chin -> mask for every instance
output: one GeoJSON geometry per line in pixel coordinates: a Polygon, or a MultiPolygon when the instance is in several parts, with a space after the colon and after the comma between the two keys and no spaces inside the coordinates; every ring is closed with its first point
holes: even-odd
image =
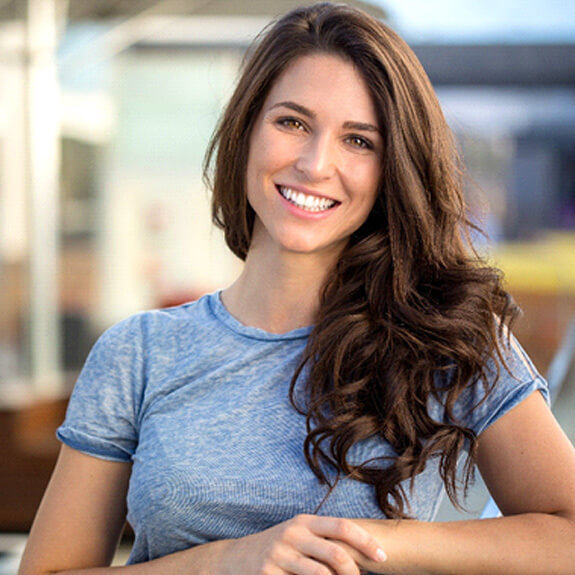
{"type": "Polygon", "coordinates": [[[317,242],[309,241],[296,241],[292,242],[287,242],[282,244],[282,251],[285,253],[290,253],[303,256],[306,255],[313,255],[318,256],[323,255],[327,257],[332,257],[340,252],[343,247],[343,244],[322,245],[318,245],[317,242]]]}

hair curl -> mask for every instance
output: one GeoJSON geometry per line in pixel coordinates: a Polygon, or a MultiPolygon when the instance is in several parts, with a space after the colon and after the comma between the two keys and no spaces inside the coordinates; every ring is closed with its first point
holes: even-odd
{"type": "Polygon", "coordinates": [[[238,257],[246,259],[255,215],[247,200],[245,180],[251,130],[273,83],[291,62],[302,56],[318,52],[337,55],[354,64],[364,78],[377,109],[384,140],[383,170],[376,203],[365,224],[354,233],[323,288],[316,322],[291,388],[291,401],[307,415],[308,432],[304,447],[309,465],[319,479],[332,487],[325,466],[337,469],[337,473],[373,485],[382,511],[390,518],[407,517],[403,481],[415,479],[431,458],[438,457],[441,476],[451,500],[457,502],[457,460],[466,445],[470,448],[463,484],[470,480],[477,445],[473,432],[453,417],[453,405],[467,385],[481,381],[487,386],[486,366],[489,359],[502,359],[500,344],[503,327],[514,319],[519,311],[503,287],[500,272],[481,261],[466,242],[472,224],[467,220],[462,190],[461,164],[454,142],[425,71],[407,44],[384,24],[349,6],[321,3],[291,11],[265,31],[248,52],[241,77],[210,144],[205,161],[205,176],[213,191],[213,220],[224,231],[227,244],[238,257]],[[346,456],[353,445],[375,435],[390,443],[397,455],[378,466],[371,462],[353,466],[346,456]],[[429,399],[439,396],[438,377],[448,422],[434,421],[428,411],[429,399]],[[306,365],[307,406],[297,406],[293,390],[297,379],[306,365]]]}

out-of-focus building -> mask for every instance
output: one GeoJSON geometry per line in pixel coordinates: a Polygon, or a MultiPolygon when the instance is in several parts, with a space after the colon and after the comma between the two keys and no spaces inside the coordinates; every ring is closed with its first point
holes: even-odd
{"type": "Polygon", "coordinates": [[[487,44],[476,43],[465,45],[457,43],[414,45],[415,50],[436,88],[446,116],[458,138],[470,176],[468,200],[474,218],[484,227],[491,238],[477,238],[479,245],[485,245],[495,262],[504,269],[511,292],[525,311],[525,316],[517,325],[517,333],[541,370],[546,369],[571,317],[575,314],[575,44],[566,42],[487,44]]]}

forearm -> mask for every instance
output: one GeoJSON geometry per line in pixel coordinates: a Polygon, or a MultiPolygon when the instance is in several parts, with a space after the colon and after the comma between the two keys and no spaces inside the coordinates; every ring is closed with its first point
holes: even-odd
{"type": "Polygon", "coordinates": [[[362,562],[362,566],[375,573],[422,575],[484,575],[549,575],[573,574],[575,563],[575,522],[560,516],[543,514],[523,514],[497,519],[464,521],[444,523],[431,523],[407,520],[397,521],[358,520],[358,523],[374,535],[388,555],[388,561],[382,564],[362,562]]]}
{"type": "Polygon", "coordinates": [[[61,568],[56,565],[47,570],[41,570],[23,565],[18,575],[51,575],[56,573],[60,575],[108,575],[117,573],[124,575],[163,575],[167,573],[171,575],[212,575],[217,572],[216,564],[224,547],[229,543],[223,540],[215,542],[197,546],[146,562],[124,566],[79,568],[69,569],[62,564],[61,568]]]}
{"type": "Polygon", "coordinates": [[[180,575],[254,575],[265,573],[312,575],[312,573],[329,572],[335,575],[347,575],[358,572],[358,566],[351,553],[341,548],[340,544],[348,546],[350,550],[376,562],[385,561],[386,557],[373,536],[350,519],[303,514],[259,532],[236,539],[230,539],[209,543],[141,564],[124,567],[90,567],[107,563],[105,559],[86,559],[83,553],[68,554],[60,552],[51,556],[48,549],[37,558],[33,552],[25,553],[20,575],[105,575],[121,570],[127,575],[180,575]]]}

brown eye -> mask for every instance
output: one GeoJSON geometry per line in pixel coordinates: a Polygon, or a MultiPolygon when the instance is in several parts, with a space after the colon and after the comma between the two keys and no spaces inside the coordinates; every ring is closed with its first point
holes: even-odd
{"type": "Polygon", "coordinates": [[[364,149],[368,150],[373,149],[373,145],[370,141],[363,137],[353,135],[355,136],[348,136],[347,140],[352,146],[360,149],[364,149]]]}
{"type": "Polygon", "coordinates": [[[305,130],[305,125],[301,121],[296,118],[290,117],[286,118],[281,118],[276,122],[281,126],[289,129],[298,130],[305,130]]]}

